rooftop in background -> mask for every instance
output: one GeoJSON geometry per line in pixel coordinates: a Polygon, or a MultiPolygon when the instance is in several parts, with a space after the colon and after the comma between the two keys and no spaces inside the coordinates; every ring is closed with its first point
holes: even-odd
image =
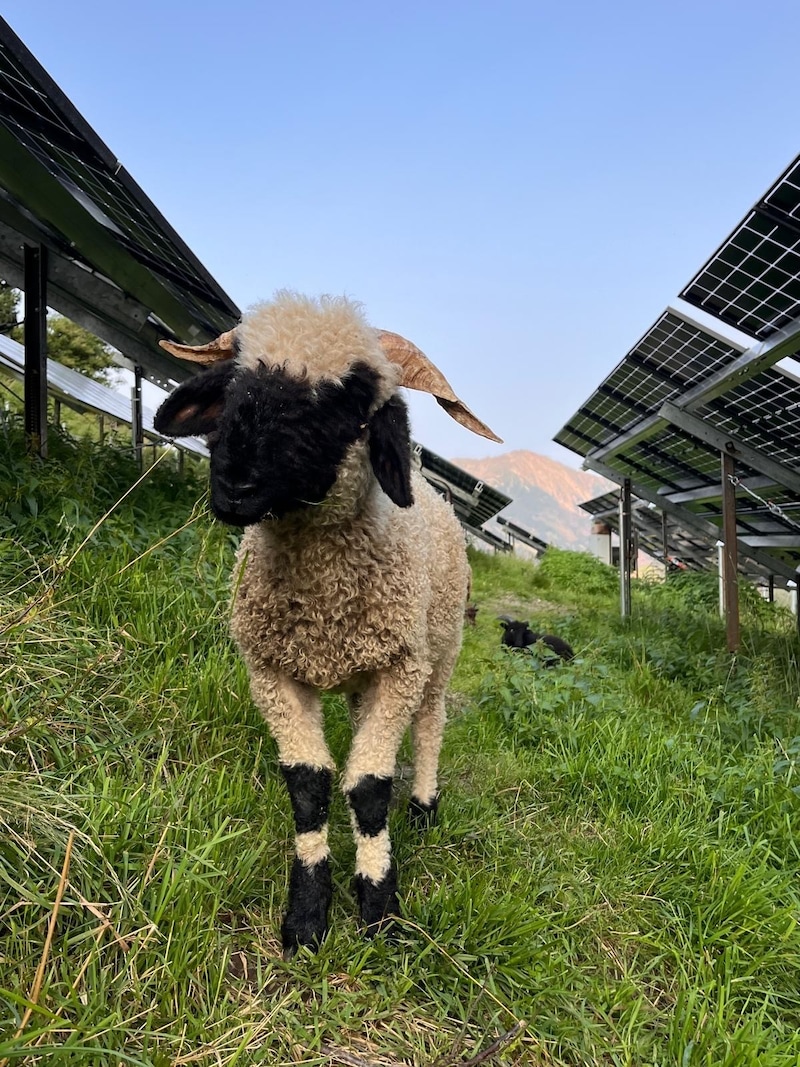
{"type": "Polygon", "coordinates": [[[48,304],[105,340],[142,368],[146,377],[157,384],[184,380],[197,370],[160,350],[157,341],[164,336],[190,343],[204,342],[231,328],[240,316],[239,310],[4,20],[0,17],[0,272],[8,282],[22,289],[22,243],[41,244],[50,250],[48,304]]]}

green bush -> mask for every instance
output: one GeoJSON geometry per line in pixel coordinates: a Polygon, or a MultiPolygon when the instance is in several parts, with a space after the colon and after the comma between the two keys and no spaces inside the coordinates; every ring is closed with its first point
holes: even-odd
{"type": "Polygon", "coordinates": [[[586,596],[613,596],[619,589],[619,579],[617,571],[588,553],[568,551],[550,547],[544,554],[539,565],[539,576],[544,588],[575,593],[586,596]]]}

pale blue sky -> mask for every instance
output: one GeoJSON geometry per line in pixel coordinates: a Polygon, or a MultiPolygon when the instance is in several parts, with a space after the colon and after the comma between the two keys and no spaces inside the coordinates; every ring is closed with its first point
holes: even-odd
{"type": "Polygon", "coordinates": [[[408,335],[442,368],[464,400],[506,440],[498,447],[459,428],[427,397],[412,399],[414,435],[444,456],[482,456],[524,447],[578,465],[579,460],[549,440],[648,327],[800,149],[800,91],[796,74],[800,11],[797,1],[750,3],[709,0],[623,3],[406,0],[402,3],[143,0],[139,2],[6,0],[3,12],[9,23],[234,300],[244,307],[281,287],[347,294],[363,301],[373,324],[408,335]]]}

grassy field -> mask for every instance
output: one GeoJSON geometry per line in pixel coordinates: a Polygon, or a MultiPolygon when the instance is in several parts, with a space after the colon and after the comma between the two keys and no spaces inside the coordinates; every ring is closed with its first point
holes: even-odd
{"type": "MultiPolygon", "coordinates": [[[[272,743],[249,699],[246,675],[227,638],[227,591],[235,536],[208,520],[203,480],[179,479],[169,454],[117,505],[139,476],[123,452],[53,436],[48,464],[27,460],[14,420],[0,438],[0,1064],[145,1066],[345,1063],[349,1066],[491,1064],[786,1067],[800,1063],[800,758],[798,643],[792,620],[754,596],[745,597],[744,650],[731,659],[715,609],[716,580],[700,577],[634,587],[634,619],[617,619],[615,574],[587,557],[553,551],[537,569],[521,560],[474,554],[474,598],[481,608],[456,670],[443,760],[441,824],[420,837],[402,819],[408,752],[402,752],[392,833],[400,866],[404,917],[397,940],[366,943],[359,936],[351,887],[353,848],[342,798],[331,812],[335,891],[332,932],[318,953],[282,960],[277,937],[291,851],[291,818],[272,743]],[[574,663],[546,671],[531,657],[501,652],[496,613],[517,614],[569,639],[579,653],[574,663]]],[[[350,729],[342,702],[330,699],[331,744],[341,759],[350,729]]]]}

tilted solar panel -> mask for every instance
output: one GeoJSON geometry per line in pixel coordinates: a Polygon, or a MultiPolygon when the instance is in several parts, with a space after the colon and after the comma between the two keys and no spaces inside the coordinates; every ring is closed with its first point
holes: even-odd
{"type": "MultiPolygon", "coordinates": [[[[239,317],[238,309],[103,142],[1,17],[0,22],[0,132],[5,140],[0,169],[4,215],[16,218],[21,210],[46,226],[63,253],[110,278],[138,298],[132,286],[123,284],[133,277],[124,262],[126,255],[148,271],[185,310],[201,331],[212,336],[230,327],[239,317]],[[102,227],[119,251],[118,260],[106,254],[103,263],[95,262],[90,241],[73,240],[77,231],[86,232],[87,215],[93,225],[102,227]],[[60,195],[46,194],[44,174],[57,183],[50,188],[60,195]]],[[[160,308],[150,305],[158,316],[160,308]]]]}
{"type": "Polygon", "coordinates": [[[719,337],[671,309],[667,309],[629,352],[572,418],[553,439],[583,456],[610,442],[648,415],[655,413],[665,401],[672,399],[734,361],[741,354],[741,348],[719,337]]]}

